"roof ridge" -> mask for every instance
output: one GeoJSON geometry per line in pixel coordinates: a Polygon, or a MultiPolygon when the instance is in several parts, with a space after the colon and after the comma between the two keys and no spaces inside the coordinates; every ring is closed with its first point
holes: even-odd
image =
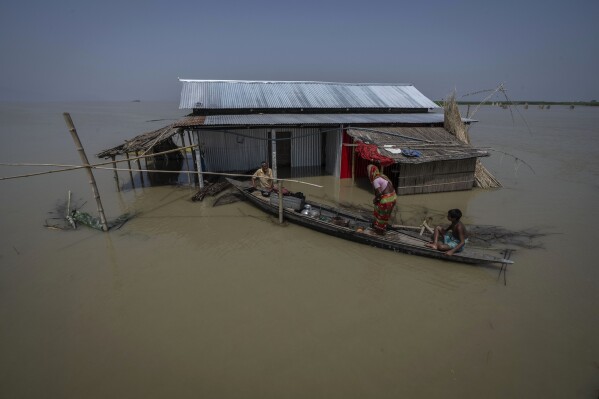
{"type": "Polygon", "coordinates": [[[336,85],[373,86],[413,86],[413,83],[374,83],[342,82],[311,81],[279,81],[267,80],[263,81],[257,80],[232,80],[188,79],[178,78],[180,82],[193,83],[235,83],[258,84],[313,84],[336,85]]]}

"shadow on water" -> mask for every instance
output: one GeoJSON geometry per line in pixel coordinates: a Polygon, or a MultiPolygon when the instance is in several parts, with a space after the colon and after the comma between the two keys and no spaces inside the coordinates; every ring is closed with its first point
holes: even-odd
{"type": "MultiPolygon", "coordinates": [[[[159,155],[148,158],[147,164],[148,170],[180,171],[183,165],[184,157],[181,152],[173,152],[171,153],[159,155]]],[[[177,184],[179,179],[179,174],[173,173],[160,173],[148,172],[148,178],[152,186],[160,186],[177,184]]],[[[173,150],[178,148],[172,140],[167,140],[157,145],[153,148],[152,153],[158,153],[173,150]]]]}

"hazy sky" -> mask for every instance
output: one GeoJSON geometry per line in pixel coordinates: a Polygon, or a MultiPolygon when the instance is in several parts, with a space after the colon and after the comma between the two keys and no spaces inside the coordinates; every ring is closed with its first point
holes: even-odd
{"type": "Polygon", "coordinates": [[[181,87],[178,79],[301,80],[349,82],[412,83],[430,99],[440,99],[455,89],[458,95],[495,87],[503,81],[512,100],[599,100],[599,0],[543,1],[510,0],[478,1],[324,1],[300,0],[292,1],[136,1],[118,0],[88,1],[82,0],[32,1],[3,1],[0,8],[0,101],[160,100],[178,101],[181,87]]]}

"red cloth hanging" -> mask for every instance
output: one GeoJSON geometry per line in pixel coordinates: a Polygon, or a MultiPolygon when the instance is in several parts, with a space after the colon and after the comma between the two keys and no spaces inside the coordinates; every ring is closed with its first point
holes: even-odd
{"type": "Polygon", "coordinates": [[[362,142],[357,142],[358,146],[357,145],[356,149],[361,158],[372,162],[376,162],[385,167],[394,164],[395,162],[394,160],[388,157],[384,156],[380,154],[376,145],[372,144],[366,144],[362,142]]]}
{"type": "MultiPolygon", "coordinates": [[[[341,151],[340,179],[348,178],[351,178],[352,170],[351,166],[352,158],[352,148],[348,146],[343,145],[341,151]]],[[[345,130],[343,130],[342,141],[343,144],[353,144],[353,138],[349,136],[345,130]]]]}

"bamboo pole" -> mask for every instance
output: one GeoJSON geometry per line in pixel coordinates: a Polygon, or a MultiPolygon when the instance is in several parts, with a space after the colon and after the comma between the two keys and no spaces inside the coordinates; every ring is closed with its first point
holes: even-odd
{"type": "Polygon", "coordinates": [[[277,166],[276,143],[276,130],[272,128],[271,133],[271,143],[273,170],[274,184],[278,184],[279,219],[279,223],[282,224],[283,222],[283,195],[282,184],[278,181],[277,176],[277,166]]]}
{"type": "Polygon", "coordinates": [[[97,208],[98,210],[103,231],[108,232],[108,227],[107,223],[96,182],[91,168],[89,162],[79,138],[73,122],[71,118],[70,114],[65,112],[63,115],[68,128],[74,141],[81,160],[86,168],[87,173],[90,180],[90,184],[92,188],[92,192],[97,204],[97,208]]]}
{"type": "MultiPolygon", "coordinates": [[[[192,148],[191,151],[192,155],[192,159],[194,167],[195,169],[197,164],[195,148],[192,148]]],[[[187,131],[188,139],[191,147],[193,145],[193,141],[192,138],[191,133],[188,129],[187,131]]],[[[199,181],[197,179],[198,175],[194,175],[194,183],[199,183],[199,181]]],[[[197,168],[196,171],[197,173],[197,168]]]]}
{"type": "Polygon", "coordinates": [[[71,216],[70,215],[71,197],[71,190],[68,190],[68,194],[67,211],[65,217],[71,216]]]}
{"type": "MultiPolygon", "coordinates": [[[[444,104],[444,128],[462,142],[466,144],[470,144],[470,138],[467,129],[462,121],[457,103],[455,99],[455,94],[454,92],[444,104]]],[[[473,187],[488,188],[495,188],[502,187],[500,183],[484,166],[478,158],[477,159],[475,170],[473,187]]],[[[502,86],[501,84],[495,91],[499,90],[502,86]]],[[[475,110],[472,115],[477,111],[475,110]]]]}
{"type": "MultiPolygon", "coordinates": [[[[182,146],[185,147],[186,147],[185,138],[183,129],[180,129],[180,134],[182,142],[182,146]]],[[[185,162],[188,170],[190,170],[187,154],[187,150],[185,150],[184,154],[185,158],[185,162]]],[[[188,183],[191,187],[191,177],[188,173],[188,183]]]]}
{"type": "Polygon", "coordinates": [[[202,162],[202,157],[199,145],[200,140],[199,135],[199,131],[196,130],[196,137],[197,145],[195,149],[196,153],[197,151],[196,158],[196,167],[198,179],[198,184],[200,189],[204,188],[204,178],[202,174],[203,170],[201,160],[202,162]]]}
{"type": "Polygon", "coordinates": [[[120,186],[118,174],[117,170],[117,166],[115,160],[115,155],[113,155],[111,156],[114,170],[114,178],[116,183],[117,191],[120,191],[120,186]]]}
{"type": "MultiPolygon", "coordinates": [[[[86,168],[84,166],[80,166],[68,165],[70,168],[49,171],[8,177],[0,177],[0,181],[21,178],[38,176],[48,174],[70,171],[86,168]]],[[[125,168],[116,168],[120,171],[134,171],[160,173],[186,173],[181,171],[161,170],[130,169],[125,168]]],[[[234,177],[246,177],[250,178],[254,176],[252,175],[212,172],[202,172],[206,175],[212,175],[234,177]]],[[[299,180],[291,179],[278,179],[281,181],[291,182],[308,185],[319,188],[322,188],[323,186],[299,180]]],[[[94,169],[109,170],[114,170],[110,167],[104,167],[93,164],[89,166],[94,169]]],[[[62,165],[44,164],[51,166],[66,166],[62,165]]],[[[35,164],[27,164],[30,166],[40,166],[35,164]]],[[[187,171],[187,173],[194,173],[196,172],[187,171]]]]}
{"type": "Polygon", "coordinates": [[[134,180],[134,176],[133,176],[131,164],[129,154],[128,152],[125,153],[126,157],[128,166],[131,182],[132,187],[135,188],[134,180]]]}
{"type": "Polygon", "coordinates": [[[419,235],[423,235],[423,234],[425,230],[432,234],[434,233],[434,229],[429,226],[426,220],[422,222],[420,226],[412,226],[395,224],[391,224],[390,227],[396,229],[402,229],[417,230],[419,231],[419,235]]]}
{"type": "MultiPolygon", "coordinates": [[[[0,163],[1,166],[48,166],[65,167],[69,168],[75,165],[66,164],[44,163],[0,163]]],[[[194,145],[183,147],[178,147],[178,148],[148,155],[137,156],[129,159],[131,160],[129,161],[144,158],[153,157],[157,156],[181,151],[182,149],[193,148],[196,146],[194,145]]],[[[93,167],[106,165],[114,163],[111,161],[104,162],[92,164],[89,165],[93,167]]],[[[124,159],[122,160],[115,160],[115,163],[128,162],[124,159]]],[[[86,166],[77,166],[75,168],[83,168],[86,166]]]]}
{"type": "Polygon", "coordinates": [[[142,187],[145,187],[143,173],[139,156],[138,151],[135,151],[137,165],[140,172],[140,178],[142,187]]]}

